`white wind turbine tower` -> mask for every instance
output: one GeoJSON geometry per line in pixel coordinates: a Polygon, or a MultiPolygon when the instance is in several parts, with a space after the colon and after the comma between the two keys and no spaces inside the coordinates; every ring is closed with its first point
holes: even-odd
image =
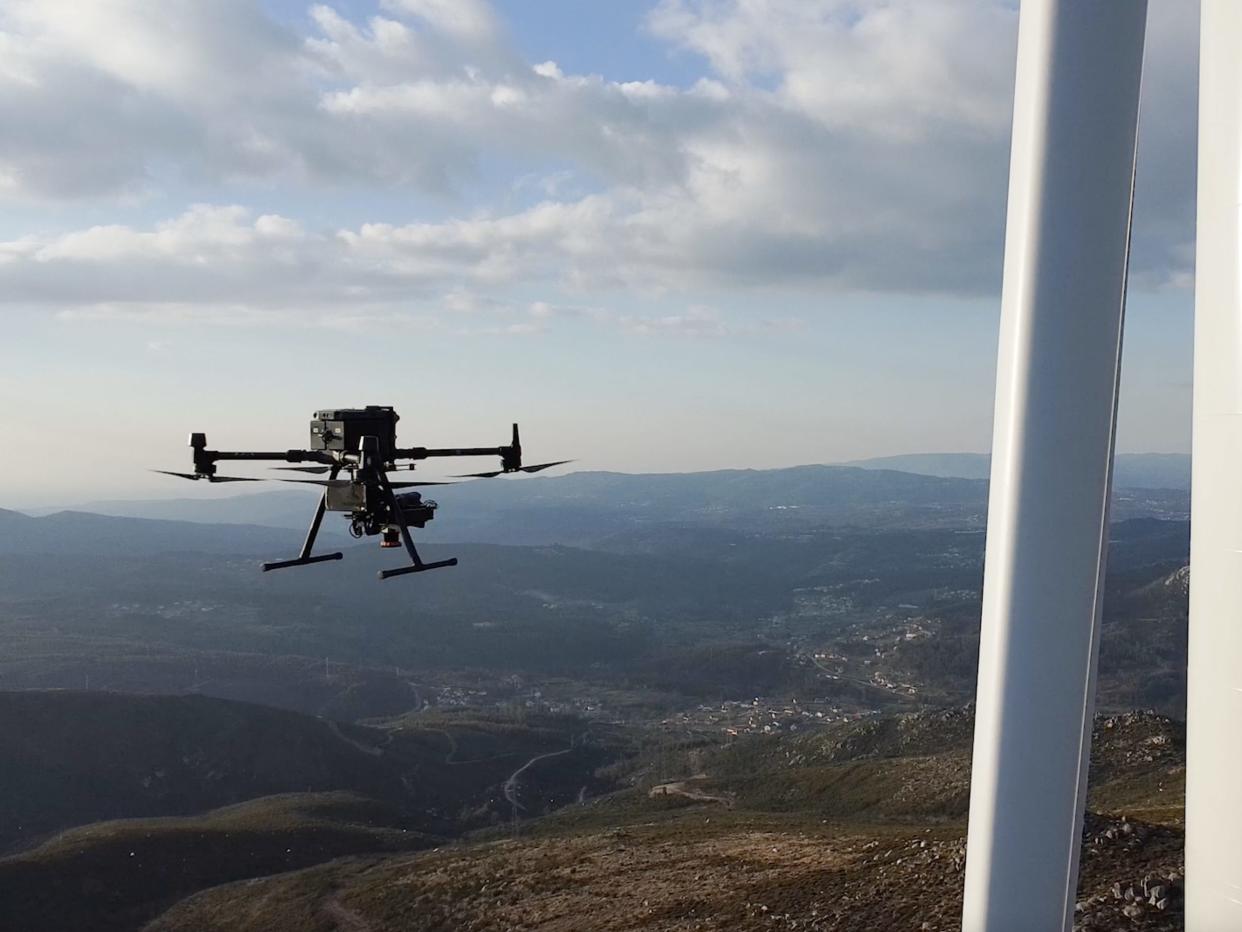
{"type": "Polygon", "coordinates": [[[1126,278],[1146,0],[1023,0],[1020,14],[975,732],[963,919],[964,932],[1045,932],[1070,928],[1074,904],[1092,716],[1126,278]]]}
{"type": "Polygon", "coordinates": [[[1203,0],[1201,7],[1200,72],[1190,614],[1187,721],[1186,850],[1186,929],[1190,932],[1242,929],[1242,698],[1242,3],[1237,0],[1203,0]]]}
{"type": "MultiPolygon", "coordinates": [[[[1021,5],[965,895],[963,932],[1048,932],[1072,927],[1093,710],[1127,263],[1146,0],[1024,0],[1021,5]]],[[[1191,932],[1242,930],[1242,559],[1242,12],[1242,0],[1202,0],[1198,233],[1186,836],[1186,928],[1191,932]]]]}
{"type": "MultiPolygon", "coordinates": [[[[1146,0],[1024,0],[1021,10],[976,729],[963,932],[1069,929],[1072,923],[1094,692],[1133,176],[1135,141],[1146,0]]],[[[1202,0],[1196,296],[1191,586],[1186,811],[1186,929],[1192,932],[1242,929],[1242,547],[1242,0],[1202,0]]]]}

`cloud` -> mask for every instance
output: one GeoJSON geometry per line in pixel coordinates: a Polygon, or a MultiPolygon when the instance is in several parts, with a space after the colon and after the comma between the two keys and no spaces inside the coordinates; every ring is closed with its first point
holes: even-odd
{"type": "Polygon", "coordinates": [[[667,334],[696,337],[727,335],[732,330],[713,308],[696,305],[689,308],[685,313],[660,316],[632,316],[623,318],[622,323],[627,331],[638,335],[667,334]]]}
{"type": "Polygon", "coordinates": [[[1009,110],[1003,88],[1013,67],[1016,15],[1012,5],[988,0],[861,2],[857,0],[822,0],[812,3],[741,0],[663,0],[647,18],[654,35],[702,55],[720,76],[738,86],[771,85],[773,96],[792,110],[838,130],[853,130],[878,138],[915,139],[950,131],[989,136],[1007,130],[1009,110]]]}
{"type": "Polygon", "coordinates": [[[385,6],[391,9],[406,12],[424,20],[439,30],[461,41],[473,44],[491,45],[501,41],[502,30],[499,22],[491,8],[482,0],[385,0],[385,6]]]}
{"type": "Polygon", "coordinates": [[[794,317],[748,319],[740,321],[726,317],[713,307],[695,304],[678,313],[659,315],[621,315],[616,318],[616,322],[625,333],[641,336],[673,336],[695,338],[709,338],[753,335],[761,333],[785,333],[800,330],[804,321],[794,317]]]}
{"type": "MultiPolygon", "coordinates": [[[[383,0],[372,17],[352,20],[328,4],[309,5],[304,29],[270,20],[256,0],[167,0],[155,6],[140,0],[9,0],[0,12],[0,123],[22,131],[0,134],[0,202],[127,198],[177,190],[185,181],[227,193],[260,182],[305,198],[329,186],[367,193],[415,190],[447,204],[448,219],[362,224],[338,231],[309,231],[295,217],[258,216],[237,207],[196,207],[147,231],[115,225],[0,243],[0,278],[9,301],[219,303],[288,308],[299,302],[427,301],[460,291],[499,302],[515,287],[538,286],[567,306],[592,292],[687,293],[706,288],[830,289],[971,294],[995,291],[999,281],[1016,11],[1008,0],[662,0],[646,19],[651,37],[702,62],[702,77],[686,86],[567,73],[555,61],[523,61],[494,10],[481,0],[383,0]],[[485,174],[510,169],[512,197],[483,199],[485,174]]],[[[1180,5],[1152,5],[1140,159],[1134,268],[1146,284],[1184,280],[1192,260],[1195,19],[1180,5]]]]}
{"type": "MultiPolygon", "coordinates": [[[[729,319],[710,307],[693,304],[681,312],[646,315],[616,312],[605,306],[543,299],[528,301],[498,298],[485,290],[496,281],[514,282],[520,269],[538,272],[537,256],[550,250],[561,256],[574,249],[568,230],[594,243],[592,232],[577,230],[593,211],[565,214],[558,205],[537,207],[518,218],[399,227],[375,225],[332,233],[311,232],[287,217],[267,213],[256,217],[244,207],[198,205],[145,231],[119,225],[99,226],[44,239],[29,237],[0,243],[0,306],[48,308],[65,321],[169,326],[302,327],[359,331],[373,327],[439,329],[464,335],[539,334],[564,324],[589,325],[634,335],[721,337],[795,329],[800,322],[787,318],[729,319]]],[[[556,295],[554,268],[522,279],[556,295]]],[[[166,345],[163,340],[147,342],[153,351],[166,345]]]]}
{"type": "Polygon", "coordinates": [[[31,236],[0,244],[0,276],[5,302],[60,307],[79,305],[136,305],[166,304],[190,307],[206,303],[286,307],[314,296],[317,302],[349,299],[352,283],[331,272],[332,238],[305,232],[295,221],[272,214],[254,218],[245,207],[197,205],[147,231],[120,225],[97,226],[46,238],[31,236]]]}

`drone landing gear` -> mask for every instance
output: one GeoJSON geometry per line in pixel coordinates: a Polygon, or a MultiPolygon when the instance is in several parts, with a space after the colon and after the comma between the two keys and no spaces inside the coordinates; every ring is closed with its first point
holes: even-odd
{"type": "Polygon", "coordinates": [[[402,510],[394,492],[385,474],[380,473],[380,483],[391,513],[395,518],[405,548],[412,562],[409,566],[379,571],[378,577],[382,580],[398,576],[440,568],[456,566],[459,561],[455,558],[427,563],[422,561],[415,546],[402,510]]]}
{"type": "Polygon", "coordinates": [[[266,562],[261,565],[262,571],[266,571],[343,559],[343,553],[335,552],[311,557],[293,559],[281,561],[266,562]]]}
{"type": "Polygon", "coordinates": [[[380,571],[378,575],[381,580],[397,576],[458,565],[458,558],[450,558],[445,560],[428,563],[419,562],[409,566],[380,571]]]}
{"type": "MultiPolygon", "coordinates": [[[[278,569],[343,559],[343,553],[339,552],[310,556],[311,552],[326,510],[327,490],[323,493],[320,499],[299,556],[293,559],[263,563],[260,568],[265,572],[278,569]]],[[[331,479],[335,479],[339,471],[339,467],[332,469],[331,479]]]]}

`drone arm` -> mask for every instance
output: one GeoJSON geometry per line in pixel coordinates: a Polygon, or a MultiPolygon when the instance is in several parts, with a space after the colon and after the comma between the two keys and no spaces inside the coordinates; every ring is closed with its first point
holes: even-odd
{"type": "Polygon", "coordinates": [[[246,460],[279,461],[295,463],[307,461],[329,463],[333,462],[331,455],[318,451],[289,450],[281,452],[273,451],[268,452],[256,451],[202,451],[214,461],[229,460],[246,460]]]}
{"type": "Polygon", "coordinates": [[[281,452],[275,451],[219,451],[206,449],[205,434],[197,433],[191,435],[190,445],[193,450],[194,469],[196,474],[209,477],[215,475],[215,464],[220,461],[276,461],[298,463],[310,461],[330,464],[335,462],[330,455],[319,451],[289,450],[281,452]]]}
{"type": "Polygon", "coordinates": [[[421,447],[394,450],[394,458],[418,460],[433,458],[488,456],[500,456],[503,471],[511,472],[521,468],[521,448],[518,425],[514,423],[511,444],[502,446],[455,448],[429,448],[421,447]]]}
{"type": "Polygon", "coordinates": [[[517,471],[522,467],[520,447],[503,446],[497,447],[462,448],[421,448],[401,449],[394,451],[394,459],[423,460],[433,458],[491,456],[500,456],[501,466],[499,472],[508,473],[517,471]]]}
{"type": "Polygon", "coordinates": [[[437,457],[460,457],[504,455],[511,448],[505,447],[475,447],[471,448],[420,448],[400,449],[394,452],[397,459],[423,459],[437,457]]]}

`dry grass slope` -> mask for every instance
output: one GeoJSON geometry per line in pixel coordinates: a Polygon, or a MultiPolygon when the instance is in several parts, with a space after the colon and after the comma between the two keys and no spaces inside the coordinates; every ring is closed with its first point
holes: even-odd
{"type": "MultiPolygon", "coordinates": [[[[537,929],[541,932],[756,932],[773,929],[861,932],[879,929],[943,930],[959,929],[971,715],[964,710],[851,723],[815,735],[740,741],[712,754],[693,748],[686,763],[709,773],[694,784],[706,794],[731,794],[737,805],[646,792],[645,784],[561,811],[525,826],[521,837],[484,839],[411,855],[342,861],[304,871],[207,890],[180,903],[151,924],[148,932],[366,929],[372,932],[511,932],[537,929]]],[[[1181,730],[1174,722],[1144,712],[1098,719],[1092,804],[1108,814],[1088,817],[1077,921],[1082,930],[1134,929],[1143,932],[1169,932],[1181,928],[1181,730]]],[[[663,776],[651,773],[642,779],[659,785],[663,776]]]]}

